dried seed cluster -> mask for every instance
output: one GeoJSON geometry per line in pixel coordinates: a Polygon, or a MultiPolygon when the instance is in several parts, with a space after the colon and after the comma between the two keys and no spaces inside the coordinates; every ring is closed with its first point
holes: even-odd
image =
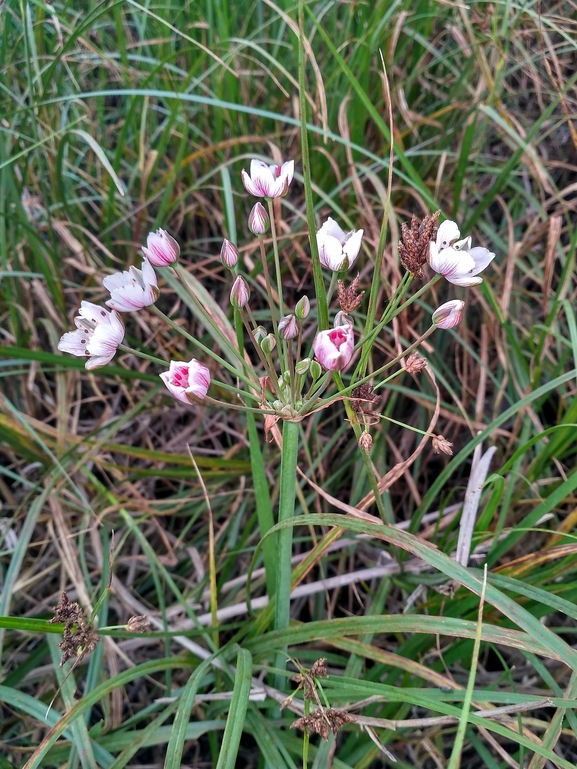
{"type": "Polygon", "coordinates": [[[413,214],[410,226],[406,223],[401,224],[401,240],[398,246],[400,260],[403,267],[416,277],[423,277],[423,267],[426,263],[429,255],[430,243],[436,238],[440,210],[431,215],[427,215],[421,220],[413,214]]]}

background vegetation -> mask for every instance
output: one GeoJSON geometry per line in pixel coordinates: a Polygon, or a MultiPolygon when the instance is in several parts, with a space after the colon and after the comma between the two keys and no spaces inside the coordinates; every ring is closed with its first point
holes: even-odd
{"type": "MultiPolygon", "coordinates": [[[[400,222],[439,209],[498,255],[478,288],[466,290],[467,318],[455,331],[435,334],[423,349],[442,389],[441,431],[456,447],[452,460],[426,452],[384,495],[385,507],[402,528],[385,542],[375,524],[347,518],[302,480],[297,501],[303,524],[295,530],[293,624],[283,633],[272,633],[260,550],[249,573],[259,540],[246,423],[233,412],[182,406],[169,398],[149,364],[126,354],[95,375],[55,350],[81,299],[103,300],[102,275],[137,261],[148,231],[162,225],[179,238],[188,267],[226,310],[229,288],[217,257],[224,235],[237,242],[258,292],[259,267],[245,219],[251,205],[240,184],[240,170],[256,156],[300,159],[296,5],[286,0],[245,2],[9,1],[1,6],[0,243],[0,496],[2,655],[0,694],[0,767],[301,767],[307,741],[291,724],[302,712],[302,688],[282,714],[275,703],[296,685],[270,677],[276,650],[288,644],[293,674],[324,656],[330,676],[321,685],[332,708],[348,708],[359,720],[326,739],[311,737],[308,766],[362,769],[392,765],[383,745],[397,758],[396,767],[573,767],[577,761],[577,705],[575,430],[577,424],[575,282],[577,132],[576,8],[572,2],[385,0],[370,2],[308,2],[305,15],[311,166],[319,221],[330,213],[366,231],[360,278],[368,284],[385,202],[390,145],[380,51],[390,80],[394,121],[394,172],[382,302],[400,279],[397,246],[400,222]],[[90,614],[96,605],[102,641],[72,671],[59,667],[61,625],[47,625],[63,589],[90,614]],[[483,489],[468,569],[453,560],[475,448],[496,447],[483,489]],[[124,630],[130,615],[148,614],[152,630],[139,635],[124,630]],[[489,566],[485,603],[479,615],[483,562],[489,566]],[[217,592],[210,601],[211,557],[217,592]]],[[[302,424],[300,468],[327,493],[354,506],[370,491],[359,453],[341,407],[318,413],[302,424]]],[[[296,180],[282,206],[286,302],[312,290],[302,187],[296,180]]],[[[435,402],[432,389],[406,375],[385,391],[377,411],[425,430],[435,402]]],[[[127,338],[163,357],[188,360],[187,351],[159,321],[139,313],[128,319],[127,338]]],[[[379,476],[414,449],[415,433],[384,419],[374,431],[373,460],[379,476]]],[[[416,302],[377,343],[374,360],[393,354],[424,330],[431,307],[416,302]]],[[[161,307],[209,345],[210,337],[177,294],[165,289],[161,307]]],[[[278,496],[279,450],[258,435],[273,504],[278,496]]],[[[450,297],[440,283],[437,304],[450,297]]]]}

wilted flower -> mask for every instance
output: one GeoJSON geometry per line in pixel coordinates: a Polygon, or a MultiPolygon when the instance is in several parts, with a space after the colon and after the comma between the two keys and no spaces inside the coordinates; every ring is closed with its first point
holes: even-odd
{"type": "Polygon", "coordinates": [[[318,332],[313,342],[313,350],[318,361],[326,370],[333,371],[341,370],[347,366],[351,360],[354,349],[354,334],[352,326],[348,325],[345,325],[335,328],[318,332]]]}
{"type": "Polygon", "coordinates": [[[105,303],[116,311],[125,312],[137,310],[154,303],[159,296],[156,273],[146,257],[142,262],[142,266],[140,270],[133,266],[127,271],[116,273],[103,279],[103,285],[111,294],[111,299],[105,303]]]}
{"type": "Polygon", "coordinates": [[[460,300],[450,300],[437,308],[432,315],[432,322],[438,327],[447,330],[452,328],[455,326],[462,320],[465,303],[460,300]]]}
{"type": "Polygon", "coordinates": [[[221,249],[220,256],[221,261],[227,268],[231,269],[236,266],[238,259],[238,251],[235,245],[231,241],[224,239],[221,249]]]}
{"type": "Polygon", "coordinates": [[[155,232],[149,234],[147,240],[147,247],[143,247],[143,252],[153,266],[163,267],[175,262],[179,258],[180,252],[180,247],[176,240],[169,235],[166,231],[160,229],[155,232]]]}
{"type": "Polygon", "coordinates": [[[405,370],[409,373],[413,374],[418,373],[425,369],[427,365],[427,360],[419,356],[418,353],[414,352],[407,359],[405,363],[405,370]]]}
{"type": "Polygon", "coordinates": [[[235,280],[231,289],[230,296],[230,301],[232,306],[238,308],[244,307],[248,302],[250,295],[250,291],[247,283],[243,277],[239,275],[235,280]]]}
{"type": "Polygon", "coordinates": [[[294,160],[288,161],[280,165],[275,164],[269,165],[259,160],[252,160],[250,167],[250,175],[243,168],[242,173],[242,179],[245,189],[251,194],[257,197],[274,198],[286,195],[294,174],[294,160]]]}
{"type": "Polygon", "coordinates": [[[298,334],[298,324],[294,315],[291,314],[281,318],[278,322],[278,331],[285,340],[294,339],[298,334]]]}
{"type": "Polygon", "coordinates": [[[322,265],[334,271],[338,271],[352,267],[358,256],[364,230],[351,231],[346,233],[330,216],[316,234],[320,261],[322,265]]]}
{"type": "Polygon", "coordinates": [[[106,365],[114,356],[118,347],[122,343],[124,336],[124,326],[121,316],[115,311],[110,311],[89,302],[82,301],[79,314],[74,320],[77,330],[65,333],[61,338],[58,347],[60,351],[69,353],[78,357],[89,357],[85,365],[86,369],[94,369],[106,365]]]}
{"type": "Polygon", "coordinates": [[[169,365],[169,370],[161,373],[160,376],[167,388],[175,398],[187,404],[194,403],[195,398],[203,399],[206,395],[210,384],[210,373],[208,368],[204,364],[193,358],[189,363],[183,362],[171,361],[169,365]]]}
{"type": "Polygon", "coordinates": [[[257,236],[262,236],[267,232],[270,226],[270,220],[267,212],[263,205],[259,202],[257,202],[250,212],[248,219],[248,226],[250,231],[257,236]]]}
{"type": "Polygon", "coordinates": [[[429,264],[434,271],[440,274],[453,284],[465,287],[476,285],[482,283],[482,278],[477,277],[490,263],[495,257],[494,253],[483,247],[471,248],[471,238],[469,237],[459,240],[460,234],[459,228],[455,222],[448,220],[439,225],[436,240],[430,242],[429,264]]]}
{"type": "Polygon", "coordinates": [[[310,312],[310,301],[308,297],[304,294],[299,300],[295,306],[295,313],[296,317],[300,320],[306,319],[310,312]]]}

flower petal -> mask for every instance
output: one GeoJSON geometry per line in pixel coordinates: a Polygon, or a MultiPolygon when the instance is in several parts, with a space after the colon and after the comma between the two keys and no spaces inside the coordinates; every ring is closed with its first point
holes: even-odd
{"type": "Polygon", "coordinates": [[[71,354],[77,357],[87,357],[89,354],[87,350],[88,343],[93,333],[91,330],[85,329],[78,329],[75,331],[65,333],[61,338],[58,344],[58,350],[71,354]]]}
{"type": "Polygon", "coordinates": [[[327,235],[319,239],[319,233],[317,233],[317,240],[319,251],[319,258],[322,265],[336,272],[341,269],[346,259],[340,241],[334,237],[327,235]]]}
{"type": "Polygon", "coordinates": [[[455,221],[447,220],[442,222],[438,229],[436,239],[436,244],[439,251],[444,249],[451,245],[452,242],[459,239],[460,235],[460,231],[455,221]]]}
{"type": "Polygon", "coordinates": [[[467,252],[458,251],[450,247],[438,251],[435,243],[431,243],[430,248],[430,252],[429,263],[432,269],[446,278],[451,281],[451,276],[460,276],[470,274],[475,267],[474,261],[467,252]]]}
{"type": "Polygon", "coordinates": [[[469,275],[458,274],[453,276],[445,276],[446,280],[454,285],[465,287],[470,287],[479,284],[483,282],[483,278],[476,277],[469,275]]]}
{"type": "Polygon", "coordinates": [[[335,220],[330,217],[328,217],[321,227],[317,234],[318,235],[322,234],[323,236],[327,235],[337,239],[341,245],[347,239],[347,233],[343,230],[335,220]]]}
{"type": "Polygon", "coordinates": [[[476,275],[485,269],[495,257],[495,253],[491,252],[486,248],[482,247],[476,247],[469,250],[468,252],[475,264],[474,270],[472,274],[476,275]]]}
{"type": "Polygon", "coordinates": [[[349,235],[343,246],[343,251],[348,258],[348,268],[352,267],[358,256],[360,251],[364,230],[361,229],[356,231],[352,231],[349,235]]]}

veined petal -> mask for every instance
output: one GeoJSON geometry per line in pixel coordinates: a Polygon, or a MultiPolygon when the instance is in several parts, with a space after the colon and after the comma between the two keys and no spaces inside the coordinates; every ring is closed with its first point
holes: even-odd
{"type": "Polygon", "coordinates": [[[473,276],[469,274],[458,274],[453,276],[445,276],[446,280],[454,285],[465,287],[470,287],[479,284],[483,282],[482,278],[473,276]]]}
{"type": "Polygon", "coordinates": [[[317,235],[330,236],[337,239],[341,244],[345,241],[347,234],[339,225],[335,220],[330,217],[328,217],[317,233],[317,235]]]}
{"type": "Polygon", "coordinates": [[[94,328],[97,325],[102,323],[106,324],[110,323],[110,312],[103,308],[97,305],[87,301],[82,301],[77,319],[90,327],[94,328]]]}
{"type": "Polygon", "coordinates": [[[319,234],[317,234],[317,241],[319,249],[319,258],[322,265],[336,272],[341,269],[346,258],[339,240],[329,235],[319,238],[319,234]]]}
{"type": "Polygon", "coordinates": [[[78,329],[75,331],[65,333],[61,338],[58,344],[58,350],[71,354],[77,357],[85,357],[89,355],[87,348],[89,340],[92,337],[93,331],[85,328],[83,329],[78,329]]]}
{"type": "Polygon", "coordinates": [[[145,285],[157,287],[158,283],[156,273],[152,265],[147,258],[144,258],[142,262],[141,271],[142,277],[145,285]]]}
{"type": "Polygon", "coordinates": [[[460,231],[458,225],[453,220],[447,220],[442,222],[438,229],[436,239],[436,244],[439,251],[440,251],[450,246],[452,242],[459,239],[460,235],[460,231]]]}
{"type": "Polygon", "coordinates": [[[349,263],[348,268],[352,267],[358,256],[360,251],[364,230],[360,229],[349,234],[348,238],[343,245],[343,251],[348,258],[349,263]]]}
{"type": "Polygon", "coordinates": [[[484,270],[491,262],[495,257],[495,253],[491,252],[486,248],[482,247],[476,247],[469,250],[468,252],[475,264],[473,275],[476,275],[484,270]]]}
{"type": "Polygon", "coordinates": [[[247,172],[243,169],[241,172],[242,181],[244,186],[248,193],[254,196],[259,197],[264,196],[261,188],[256,185],[251,178],[247,172]]]}
{"type": "Polygon", "coordinates": [[[437,250],[436,244],[431,242],[429,262],[432,269],[446,278],[450,281],[450,276],[460,276],[472,272],[475,267],[474,261],[467,252],[458,251],[450,247],[445,248],[440,251],[437,250]]]}

